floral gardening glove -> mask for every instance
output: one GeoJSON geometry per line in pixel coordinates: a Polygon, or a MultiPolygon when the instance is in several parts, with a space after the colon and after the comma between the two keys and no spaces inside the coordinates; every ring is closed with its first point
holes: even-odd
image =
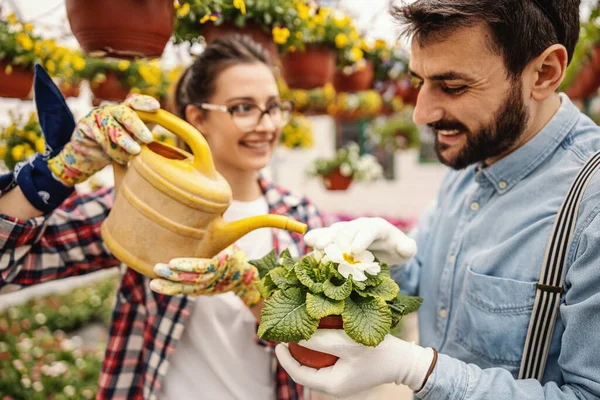
{"type": "Polygon", "coordinates": [[[260,295],[255,285],[259,276],[256,267],[248,263],[245,253],[234,246],[230,246],[212,259],[204,258],[174,258],[167,264],[155,264],[154,271],[160,278],[150,281],[150,288],[155,292],[167,295],[185,294],[190,295],[213,295],[231,291],[238,295],[249,308],[260,302],[260,295]]]}
{"type": "Polygon", "coordinates": [[[122,104],[102,106],[94,109],[77,123],[72,137],[59,154],[48,161],[48,165],[53,174],[64,183],[71,186],[84,181],[96,172],[102,169],[112,161],[122,164],[126,164],[130,156],[139,154],[141,150],[140,143],[149,143],[153,141],[153,136],[150,130],[133,110],[156,112],[160,107],[159,101],[149,96],[132,94],[122,104]]]}

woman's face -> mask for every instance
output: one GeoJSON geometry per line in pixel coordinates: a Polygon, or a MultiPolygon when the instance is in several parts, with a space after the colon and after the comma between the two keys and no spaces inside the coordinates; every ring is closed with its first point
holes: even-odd
{"type": "MultiPolygon", "coordinates": [[[[187,113],[188,119],[206,138],[211,150],[217,169],[223,171],[227,170],[246,171],[257,171],[267,166],[281,134],[281,127],[275,125],[269,115],[263,115],[256,127],[246,119],[234,119],[230,113],[218,110],[201,111],[194,106],[187,113]]],[[[265,65],[261,63],[240,64],[229,67],[218,74],[215,83],[215,91],[208,103],[216,105],[223,105],[235,110],[238,116],[248,114],[246,111],[256,106],[262,110],[268,109],[280,101],[277,83],[271,70],[265,65]]]]}

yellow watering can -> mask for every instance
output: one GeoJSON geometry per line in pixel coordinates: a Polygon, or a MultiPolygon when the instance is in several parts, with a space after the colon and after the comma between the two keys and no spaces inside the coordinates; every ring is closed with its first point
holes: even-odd
{"type": "Polygon", "coordinates": [[[266,227],[285,229],[304,234],[307,228],[305,224],[280,215],[261,215],[226,224],[222,217],[232,200],[231,188],[227,182],[215,169],[211,153],[205,138],[190,124],[163,110],[153,113],[136,111],[143,121],[159,124],[185,141],[191,149],[193,155],[172,146],[157,142],[142,146],[141,153],[133,158],[128,167],[114,163],[116,197],[114,206],[101,228],[102,238],[110,250],[119,260],[144,275],[154,278],[153,265],[166,262],[175,257],[190,257],[209,258],[214,256],[244,235],[253,230],[266,227]]]}

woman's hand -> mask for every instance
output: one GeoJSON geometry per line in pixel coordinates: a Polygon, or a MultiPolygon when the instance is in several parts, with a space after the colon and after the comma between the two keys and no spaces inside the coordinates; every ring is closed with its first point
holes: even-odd
{"type": "Polygon", "coordinates": [[[153,134],[133,110],[156,112],[160,107],[159,101],[149,96],[132,94],[122,104],[102,106],[94,109],[77,123],[71,139],[57,156],[48,160],[48,165],[53,174],[63,182],[71,186],[84,181],[96,172],[100,170],[113,161],[123,164],[127,163],[130,156],[138,154],[141,150],[140,143],[149,143],[153,141],[153,134]]]}
{"type": "Polygon", "coordinates": [[[260,302],[260,295],[255,285],[258,280],[258,270],[249,263],[244,252],[234,247],[229,247],[214,258],[177,258],[170,260],[169,264],[156,264],[153,271],[161,277],[150,282],[150,288],[155,292],[167,295],[185,294],[190,295],[213,295],[231,291],[238,295],[250,308],[260,302]]]}

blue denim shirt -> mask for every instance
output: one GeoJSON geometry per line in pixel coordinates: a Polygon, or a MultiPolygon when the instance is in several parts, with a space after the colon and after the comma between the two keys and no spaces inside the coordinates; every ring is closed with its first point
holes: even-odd
{"type": "Polygon", "coordinates": [[[436,368],[425,386],[416,396],[426,399],[477,399],[500,400],[547,399],[599,399],[600,392],[600,172],[593,178],[585,192],[578,214],[576,229],[569,249],[563,294],[543,381],[517,379],[524,344],[546,248],[555,217],[575,176],[589,157],[600,149],[600,128],[577,109],[566,96],[561,95],[561,107],[549,123],[528,143],[489,167],[474,165],[460,171],[450,171],[443,181],[436,203],[426,214],[415,232],[418,248],[418,255],[404,266],[393,269],[393,276],[404,292],[421,296],[425,299],[419,313],[420,345],[438,348],[440,354],[436,368]]]}

